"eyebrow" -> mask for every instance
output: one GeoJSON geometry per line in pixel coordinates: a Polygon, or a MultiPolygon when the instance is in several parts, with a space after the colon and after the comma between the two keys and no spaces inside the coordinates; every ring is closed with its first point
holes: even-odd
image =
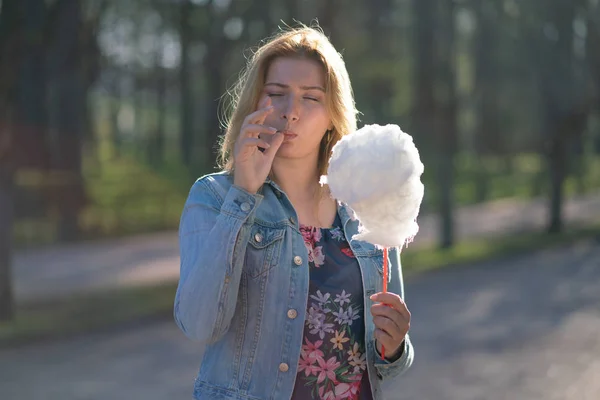
{"type": "MultiPolygon", "coordinates": [[[[301,86],[300,88],[303,90],[317,90],[321,91],[325,93],[325,89],[323,87],[319,86],[301,86]]],[[[276,86],[282,88],[289,88],[289,85],[284,84],[275,82],[270,82],[265,84],[265,86],[276,86]]]]}

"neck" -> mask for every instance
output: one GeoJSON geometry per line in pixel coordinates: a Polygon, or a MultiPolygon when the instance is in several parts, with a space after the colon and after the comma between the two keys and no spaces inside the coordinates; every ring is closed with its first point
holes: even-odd
{"type": "Polygon", "coordinates": [[[272,170],[274,180],[291,199],[304,199],[308,197],[314,198],[319,185],[319,180],[317,162],[316,157],[314,160],[300,159],[280,159],[276,158],[273,163],[272,170]],[[308,168],[306,166],[313,166],[308,168]]]}

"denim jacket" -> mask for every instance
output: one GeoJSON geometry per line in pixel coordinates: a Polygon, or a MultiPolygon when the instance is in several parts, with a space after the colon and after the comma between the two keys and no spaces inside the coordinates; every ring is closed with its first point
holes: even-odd
{"type": "MultiPolygon", "coordinates": [[[[181,217],[179,232],[181,261],[180,278],[174,304],[174,320],[186,336],[199,342],[204,352],[194,388],[195,399],[281,400],[290,398],[293,391],[302,342],[309,285],[308,255],[293,206],[283,191],[269,178],[256,195],[234,185],[231,174],[222,172],[201,177],[192,186],[181,217]]],[[[369,296],[382,290],[383,251],[371,244],[351,239],[358,231],[359,223],[348,206],[338,202],[338,211],[347,240],[359,263],[363,282],[366,335],[367,369],[374,400],[382,399],[381,384],[398,376],[411,366],[414,354],[410,339],[406,337],[402,356],[393,362],[381,359],[375,347],[373,320],[369,310],[372,303],[369,296]]],[[[387,289],[403,297],[403,283],[398,249],[389,249],[390,279],[387,289]]]]}

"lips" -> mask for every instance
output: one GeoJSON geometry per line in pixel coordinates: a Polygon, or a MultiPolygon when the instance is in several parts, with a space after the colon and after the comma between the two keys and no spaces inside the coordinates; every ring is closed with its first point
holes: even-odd
{"type": "Polygon", "coordinates": [[[283,130],[278,132],[282,132],[284,136],[284,140],[291,140],[297,137],[298,135],[291,131],[287,130],[283,130]]]}

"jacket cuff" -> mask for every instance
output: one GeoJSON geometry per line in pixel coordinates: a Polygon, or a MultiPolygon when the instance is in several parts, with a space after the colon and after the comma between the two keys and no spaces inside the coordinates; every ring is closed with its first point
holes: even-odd
{"type": "Polygon", "coordinates": [[[377,349],[377,346],[374,346],[377,357],[374,363],[378,378],[381,380],[398,376],[402,374],[411,366],[414,359],[414,349],[408,335],[406,335],[404,342],[404,347],[401,354],[398,359],[391,361],[387,359],[382,359],[377,349]]]}
{"type": "Polygon", "coordinates": [[[245,220],[249,218],[252,220],[256,210],[262,201],[263,196],[259,194],[253,194],[238,186],[232,184],[225,198],[221,207],[221,211],[225,214],[240,220],[245,220]]]}

